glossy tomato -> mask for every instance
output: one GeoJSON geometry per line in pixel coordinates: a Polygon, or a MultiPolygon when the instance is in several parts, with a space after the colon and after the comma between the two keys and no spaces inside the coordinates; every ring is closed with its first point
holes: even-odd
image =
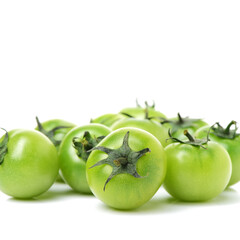
{"type": "MultiPolygon", "coordinates": [[[[236,123],[235,121],[231,121],[226,128],[224,128],[218,123],[211,127],[209,136],[211,141],[214,142],[218,143],[224,147],[226,149],[230,156],[232,163],[232,173],[231,178],[228,184],[228,186],[230,186],[240,181],[240,136],[237,132],[237,128],[236,123]],[[232,130],[229,128],[234,125],[236,127],[232,130]]],[[[196,137],[202,138],[201,137],[207,134],[205,133],[208,132],[210,127],[206,126],[201,128],[196,132],[196,137]]]]}
{"type": "Polygon", "coordinates": [[[135,128],[121,128],[121,129],[114,131],[101,141],[94,149],[90,155],[87,162],[87,178],[90,188],[96,197],[111,207],[119,209],[131,209],[136,208],[142,205],[152,198],[163,182],[166,172],[166,159],[164,149],[157,139],[151,134],[143,130],[135,128]]]}
{"type": "Polygon", "coordinates": [[[112,131],[106,126],[100,124],[96,124],[92,123],[87,125],[73,128],[64,138],[60,146],[59,153],[60,167],[60,171],[63,178],[67,183],[70,187],[76,191],[83,193],[91,193],[86,178],[86,164],[88,157],[90,153],[89,150],[95,146],[106,136],[112,131]]]}
{"type": "Polygon", "coordinates": [[[212,142],[208,142],[208,138],[202,140],[193,138],[186,130],[185,134],[189,139],[188,141],[184,141],[173,138],[178,143],[173,143],[167,146],[165,149],[167,157],[167,164],[168,164],[166,177],[164,183],[164,187],[170,195],[178,199],[184,201],[205,201],[213,198],[220,194],[224,190],[228,183],[231,176],[232,166],[229,155],[225,149],[219,144],[212,142]]]}
{"type": "Polygon", "coordinates": [[[5,134],[0,141],[1,142],[0,147],[0,189],[5,193],[16,198],[31,198],[40,195],[49,189],[54,182],[57,176],[59,168],[59,164],[56,149],[52,143],[47,137],[35,130],[27,130],[17,129],[5,134]]]}

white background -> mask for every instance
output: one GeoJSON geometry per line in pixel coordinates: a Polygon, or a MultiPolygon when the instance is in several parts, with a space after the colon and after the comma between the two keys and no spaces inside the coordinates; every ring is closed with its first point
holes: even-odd
{"type": "MultiPolygon", "coordinates": [[[[239,91],[238,84],[240,77],[240,1],[203,0],[199,1],[139,1],[130,0],[64,1],[60,0],[22,1],[2,0],[0,7],[0,126],[9,130],[15,128],[35,128],[35,118],[37,114],[42,122],[52,118],[62,118],[80,125],[88,123],[90,119],[104,113],[117,112],[122,108],[135,105],[136,98],[141,102],[155,100],[157,109],[170,117],[175,116],[177,112],[181,112],[183,116],[202,117],[211,124],[219,120],[224,124],[233,119],[240,122],[239,91]]],[[[67,185],[57,184],[36,200],[28,201],[18,201],[0,193],[0,239],[85,239],[87,233],[90,238],[137,239],[216,239],[221,237],[230,239],[239,239],[240,182],[210,202],[196,204],[182,203],[174,200],[162,189],[143,207],[131,212],[116,211],[107,207],[94,197],[73,193],[67,185]]]]}

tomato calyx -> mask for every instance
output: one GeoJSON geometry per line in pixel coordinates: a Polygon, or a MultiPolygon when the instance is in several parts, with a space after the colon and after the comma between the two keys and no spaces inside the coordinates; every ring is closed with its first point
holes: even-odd
{"type": "Polygon", "coordinates": [[[237,126],[237,122],[233,120],[234,121],[232,121],[228,124],[226,128],[223,128],[218,121],[217,123],[216,123],[211,127],[212,131],[213,134],[218,137],[228,139],[234,139],[235,137],[240,135],[240,134],[237,133],[238,128],[237,126]],[[234,129],[231,129],[231,128],[234,124],[234,129]]]}
{"type": "MultiPolygon", "coordinates": [[[[155,109],[155,102],[152,102],[154,103],[150,106],[147,101],[144,102],[145,106],[146,107],[143,107],[139,104],[137,100],[136,99],[136,104],[138,108],[142,109],[142,110],[145,115],[144,119],[148,119],[149,120],[157,118],[155,117],[149,117],[149,109],[155,109]]],[[[124,112],[121,112],[119,113],[130,118],[135,118],[135,117],[129,114],[124,112]]]]}
{"type": "Polygon", "coordinates": [[[172,127],[171,131],[172,133],[172,134],[178,131],[179,129],[184,128],[195,127],[196,125],[195,123],[202,119],[195,119],[187,117],[182,117],[179,112],[177,115],[177,119],[175,120],[163,118],[158,118],[160,119],[160,123],[163,124],[169,123],[172,127]]]}
{"type": "Polygon", "coordinates": [[[0,165],[3,163],[5,155],[6,155],[8,150],[7,147],[8,142],[9,138],[8,133],[5,129],[1,128],[3,130],[6,132],[3,140],[0,144],[0,165]]]}
{"type": "Polygon", "coordinates": [[[90,154],[90,152],[89,150],[95,147],[105,136],[98,136],[100,137],[91,136],[91,134],[87,131],[85,131],[83,136],[82,138],[76,137],[75,136],[72,140],[74,149],[75,148],[76,149],[78,157],[82,158],[86,162],[90,154]]]}
{"type": "Polygon", "coordinates": [[[173,137],[170,129],[169,128],[168,133],[170,138],[169,138],[166,140],[170,139],[174,141],[174,142],[178,142],[182,144],[186,144],[199,147],[206,149],[206,147],[204,145],[208,143],[210,140],[209,136],[211,127],[207,133],[207,137],[203,139],[197,139],[192,136],[187,130],[184,130],[184,134],[188,139],[187,141],[183,141],[177,138],[173,137]]]}
{"type": "Polygon", "coordinates": [[[135,117],[129,114],[124,112],[121,112],[119,113],[127,117],[131,118],[135,118],[135,117]]]}
{"type": "Polygon", "coordinates": [[[130,148],[128,143],[129,137],[129,131],[125,134],[122,145],[120,148],[116,149],[111,149],[106,147],[100,146],[96,146],[90,151],[95,150],[99,150],[104,152],[109,155],[108,156],[108,157],[98,162],[90,167],[91,168],[99,166],[105,164],[112,166],[112,171],[105,183],[103,189],[103,191],[105,191],[107,183],[115,176],[119,174],[126,173],[131,175],[136,178],[141,178],[143,177],[138,174],[136,167],[137,162],[139,158],[140,158],[148,152],[150,152],[150,148],[145,148],[139,151],[134,151],[130,148]]]}
{"type": "Polygon", "coordinates": [[[55,132],[60,129],[67,128],[69,128],[69,126],[58,126],[54,128],[49,131],[46,131],[43,127],[38,118],[37,116],[36,119],[38,127],[38,130],[50,139],[51,141],[55,146],[55,147],[59,146],[61,142],[60,140],[56,140],[54,137],[55,132]]]}
{"type": "Polygon", "coordinates": [[[144,102],[145,106],[145,108],[143,107],[139,104],[137,98],[136,101],[136,106],[140,108],[145,109],[150,108],[155,109],[155,103],[153,100],[153,104],[150,106],[147,101],[144,102]]]}

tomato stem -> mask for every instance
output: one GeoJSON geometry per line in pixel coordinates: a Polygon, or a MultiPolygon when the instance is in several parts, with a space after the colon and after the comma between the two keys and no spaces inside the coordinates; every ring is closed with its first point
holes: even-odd
{"type": "Polygon", "coordinates": [[[161,118],[157,118],[159,119],[161,124],[165,124],[167,123],[171,125],[171,132],[172,134],[176,132],[180,129],[188,128],[197,126],[196,125],[196,122],[202,120],[200,119],[194,119],[187,117],[182,117],[179,112],[177,115],[177,119],[171,119],[161,118]]]}
{"type": "Polygon", "coordinates": [[[149,108],[155,109],[155,104],[154,100],[153,103],[150,107],[147,101],[144,102],[145,106],[145,108],[144,108],[139,104],[137,99],[136,98],[136,103],[137,107],[142,108],[145,114],[145,119],[151,120],[152,119],[156,117],[149,117],[149,108]]]}
{"type": "Polygon", "coordinates": [[[181,117],[180,113],[177,114],[178,118],[179,124],[183,124],[184,123],[184,119],[181,117]]]}
{"type": "Polygon", "coordinates": [[[112,166],[112,171],[105,183],[103,189],[105,191],[106,186],[109,181],[115,176],[119,174],[126,173],[127,173],[137,178],[143,178],[138,173],[136,168],[136,164],[139,158],[140,158],[151,150],[148,148],[143,149],[137,152],[134,151],[130,148],[128,143],[129,139],[129,130],[125,135],[123,139],[123,142],[121,147],[117,149],[110,149],[102,146],[98,146],[94,147],[91,151],[95,150],[99,150],[104,152],[109,155],[108,156],[108,157],[98,162],[90,167],[89,169],[102,165],[107,164],[111,166],[112,166]]]}
{"type": "Polygon", "coordinates": [[[118,159],[113,160],[113,162],[114,162],[116,166],[120,166],[121,165],[123,166],[127,165],[128,161],[127,158],[123,157],[119,157],[118,159]]]}
{"type": "Polygon", "coordinates": [[[195,138],[186,130],[184,130],[184,135],[190,140],[188,141],[195,142],[196,142],[195,138]]]}
{"type": "Polygon", "coordinates": [[[216,136],[222,138],[229,139],[233,139],[240,134],[237,133],[238,128],[237,126],[237,122],[233,120],[227,125],[227,127],[225,129],[221,126],[219,122],[217,122],[211,127],[212,129],[212,133],[216,136]],[[231,130],[231,128],[234,124],[235,128],[231,130]]]}
{"type": "Polygon", "coordinates": [[[170,139],[174,141],[175,142],[181,143],[182,144],[186,144],[194,146],[196,146],[201,147],[205,149],[207,148],[203,146],[208,143],[209,140],[210,142],[209,136],[211,128],[210,128],[207,134],[207,137],[203,139],[197,139],[192,136],[187,130],[184,130],[183,134],[188,138],[188,141],[183,141],[177,138],[173,137],[170,128],[168,132],[170,138],[166,139],[168,140],[170,139]]]}
{"type": "Polygon", "coordinates": [[[229,123],[224,131],[227,135],[228,134],[230,133],[230,129],[232,125],[236,125],[236,121],[232,120],[234,121],[232,121],[229,123]]]}
{"type": "MultiPolygon", "coordinates": [[[[152,104],[150,107],[147,101],[144,102],[145,106],[145,108],[152,108],[154,109],[155,108],[155,104],[154,100],[152,104]]],[[[139,103],[137,99],[136,100],[136,106],[140,108],[144,108],[144,107],[142,107],[139,103]]]]}
{"type": "Polygon", "coordinates": [[[147,106],[144,110],[145,114],[145,119],[149,119],[149,113],[148,108],[147,106]]]}
{"type": "Polygon", "coordinates": [[[90,150],[96,146],[105,136],[101,136],[97,137],[93,136],[87,131],[85,131],[82,138],[76,137],[75,136],[72,140],[74,149],[75,148],[76,149],[78,157],[82,158],[86,162],[90,154],[90,150]]]}

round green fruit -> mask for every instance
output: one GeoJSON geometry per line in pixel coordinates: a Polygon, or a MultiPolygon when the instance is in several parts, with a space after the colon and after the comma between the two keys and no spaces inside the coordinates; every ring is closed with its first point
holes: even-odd
{"type": "Polygon", "coordinates": [[[99,124],[93,123],[87,125],[73,128],[64,138],[61,144],[59,149],[60,171],[61,175],[67,184],[74,190],[78,192],[85,193],[91,193],[91,192],[86,179],[86,163],[88,159],[89,154],[90,154],[89,150],[95,146],[106,136],[112,131],[106,126],[99,124]]]}
{"type": "Polygon", "coordinates": [[[96,197],[111,207],[119,209],[131,209],[139,207],[151,199],[163,182],[166,172],[166,159],[164,149],[157,139],[151,134],[143,130],[135,128],[121,128],[121,129],[114,131],[105,138],[94,148],[87,161],[87,179],[90,188],[96,197]]]}
{"type": "Polygon", "coordinates": [[[5,134],[0,141],[0,189],[6,194],[16,198],[32,198],[41,194],[48,190],[54,182],[57,176],[59,169],[59,164],[56,149],[50,140],[42,134],[34,130],[27,130],[17,129],[5,134]]]}
{"type": "Polygon", "coordinates": [[[205,135],[210,129],[209,137],[212,142],[215,142],[221,145],[226,149],[230,156],[232,164],[232,171],[231,178],[228,184],[228,186],[230,186],[240,181],[240,136],[237,132],[236,123],[235,121],[232,121],[225,129],[218,123],[214,126],[210,128],[209,126],[206,126],[199,129],[196,133],[196,137],[200,138],[205,135]],[[231,130],[230,127],[235,124],[235,129],[231,130]]]}
{"type": "Polygon", "coordinates": [[[231,176],[232,166],[229,155],[225,149],[219,144],[212,142],[208,142],[208,138],[202,140],[193,138],[186,130],[185,134],[189,137],[189,141],[178,140],[173,138],[178,143],[173,143],[167,146],[165,150],[167,157],[167,174],[164,183],[164,187],[171,196],[182,201],[205,201],[213,198],[219,195],[224,190],[228,183],[231,176]]]}

